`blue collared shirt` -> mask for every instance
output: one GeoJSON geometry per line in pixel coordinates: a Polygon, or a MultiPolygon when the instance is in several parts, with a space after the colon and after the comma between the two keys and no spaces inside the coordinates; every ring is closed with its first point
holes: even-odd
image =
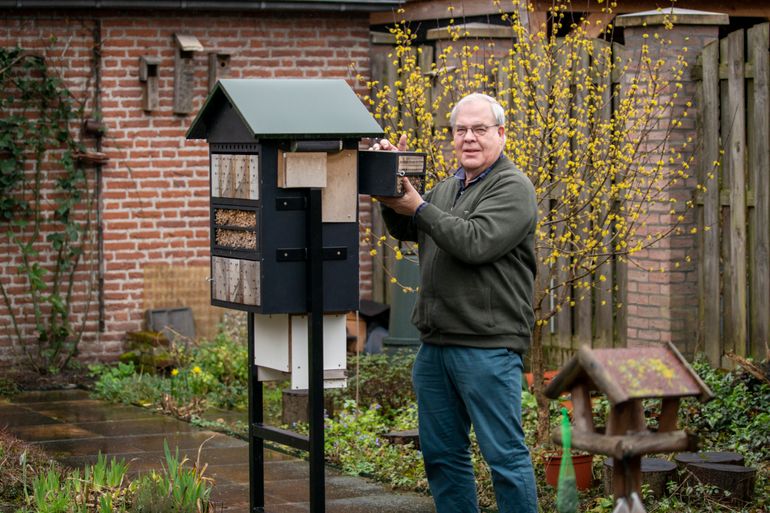
{"type": "MultiPolygon", "coordinates": [[[[496,164],[503,155],[502,152],[497,160],[483,172],[474,178],[466,185],[465,181],[466,177],[465,171],[463,167],[459,167],[453,176],[454,179],[460,180],[460,187],[458,190],[455,202],[468,188],[486,178],[496,164]]],[[[422,209],[428,204],[424,201],[416,208],[413,218],[417,216],[422,209]]]]}

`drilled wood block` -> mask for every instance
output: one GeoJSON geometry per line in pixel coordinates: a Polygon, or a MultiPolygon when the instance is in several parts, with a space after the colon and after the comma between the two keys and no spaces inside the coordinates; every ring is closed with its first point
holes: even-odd
{"type": "Polygon", "coordinates": [[[216,300],[233,302],[256,306],[260,304],[260,263],[257,261],[233,259],[214,256],[212,260],[212,273],[213,277],[212,290],[212,298],[216,300]]]}
{"type": "Polygon", "coordinates": [[[259,199],[259,162],[258,155],[220,154],[211,154],[211,193],[212,197],[243,199],[255,201],[259,199]]]}

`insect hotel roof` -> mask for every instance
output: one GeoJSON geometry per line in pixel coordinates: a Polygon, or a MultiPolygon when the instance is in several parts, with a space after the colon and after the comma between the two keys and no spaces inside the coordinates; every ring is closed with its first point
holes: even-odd
{"type": "Polygon", "coordinates": [[[208,128],[220,117],[234,112],[254,139],[281,139],[302,140],[343,138],[347,139],[378,136],[384,133],[345,80],[321,79],[227,79],[219,81],[207,98],[187,133],[187,139],[207,139],[208,128]]]}

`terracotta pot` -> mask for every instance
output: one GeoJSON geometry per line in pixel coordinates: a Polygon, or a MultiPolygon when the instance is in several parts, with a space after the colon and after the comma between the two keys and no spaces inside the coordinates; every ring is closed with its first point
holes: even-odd
{"type": "MultiPolygon", "coordinates": [[[[549,370],[544,372],[544,385],[548,385],[553,378],[558,374],[559,370],[549,370]]],[[[530,390],[534,387],[534,375],[531,371],[524,374],[525,379],[530,390]]]]}
{"type": "MultiPolygon", "coordinates": [[[[590,489],[593,485],[593,476],[592,469],[593,455],[589,454],[572,454],[572,460],[575,472],[577,488],[579,490],[585,490],[590,489]]],[[[559,452],[549,454],[544,456],[546,482],[553,487],[557,487],[562,454],[559,452]]]]}

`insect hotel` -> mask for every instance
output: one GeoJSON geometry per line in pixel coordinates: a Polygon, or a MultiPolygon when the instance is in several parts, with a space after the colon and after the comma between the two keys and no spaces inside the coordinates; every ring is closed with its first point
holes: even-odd
{"type": "MultiPolygon", "coordinates": [[[[705,402],[712,398],[713,394],[672,344],[662,346],[606,349],[591,349],[584,345],[552,380],[544,392],[551,399],[558,399],[562,394],[569,393],[573,404],[573,417],[572,448],[612,457],[614,461],[612,480],[617,512],[641,513],[644,509],[641,503],[641,455],[696,450],[697,439],[694,435],[677,429],[677,416],[681,397],[696,397],[705,402]],[[604,432],[600,432],[594,425],[590,395],[593,390],[605,394],[610,403],[610,409],[604,432]],[[646,399],[661,399],[661,409],[657,430],[650,430],[645,420],[642,401],[646,399]]],[[[561,444],[561,434],[554,434],[554,442],[561,444]]]]}
{"type": "Polygon", "coordinates": [[[359,309],[358,220],[358,146],[360,138],[379,136],[383,132],[344,80],[220,80],[208,97],[188,132],[187,139],[207,139],[210,156],[211,301],[214,305],[248,311],[249,357],[251,364],[249,391],[250,472],[250,511],[264,511],[264,439],[288,445],[310,452],[310,508],[313,513],[324,511],[323,412],[323,388],[345,385],[346,338],[344,313],[359,309]],[[304,436],[263,424],[262,381],[288,378],[293,389],[308,389],[310,436],[304,436]]]}

